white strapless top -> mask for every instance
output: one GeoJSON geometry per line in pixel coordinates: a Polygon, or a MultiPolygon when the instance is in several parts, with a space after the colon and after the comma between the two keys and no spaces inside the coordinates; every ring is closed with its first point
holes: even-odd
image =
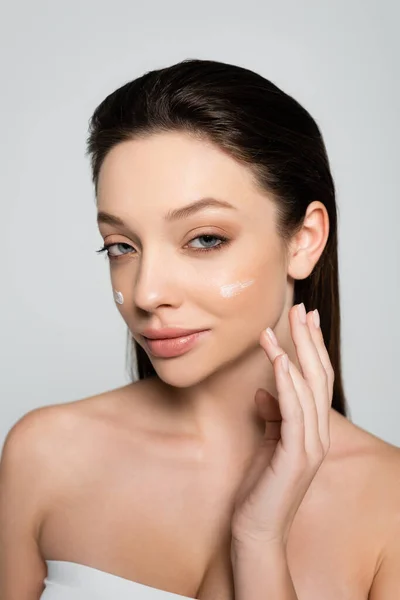
{"type": "Polygon", "coordinates": [[[92,567],[68,561],[52,560],[46,560],[48,572],[44,580],[46,586],[39,600],[195,600],[195,599],[162,590],[132,581],[92,567]]]}

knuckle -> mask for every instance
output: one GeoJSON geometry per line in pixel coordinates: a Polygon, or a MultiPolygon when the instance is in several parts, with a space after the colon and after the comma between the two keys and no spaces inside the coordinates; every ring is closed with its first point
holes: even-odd
{"type": "Polygon", "coordinates": [[[309,382],[305,379],[304,380],[301,385],[302,385],[303,391],[307,398],[311,399],[313,396],[313,390],[309,382]]]}
{"type": "Polygon", "coordinates": [[[326,384],[327,380],[328,382],[329,375],[325,368],[323,368],[320,376],[324,383],[326,384]]]}

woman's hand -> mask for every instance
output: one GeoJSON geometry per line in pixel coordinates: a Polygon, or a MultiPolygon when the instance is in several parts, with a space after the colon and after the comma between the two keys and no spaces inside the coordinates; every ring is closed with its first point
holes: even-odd
{"type": "Polygon", "coordinates": [[[333,391],[334,373],[319,325],[315,326],[311,310],[307,315],[303,306],[304,323],[299,319],[298,304],[290,309],[289,318],[292,335],[302,372],[289,360],[289,372],[285,372],[282,357],[285,353],[279,345],[274,345],[265,331],[261,332],[260,343],[274,367],[278,396],[277,400],[264,389],[257,390],[255,399],[260,415],[266,420],[265,436],[262,444],[255,456],[237,492],[231,526],[232,542],[238,544],[251,542],[274,543],[286,547],[290,529],[296,513],[330,446],[329,422],[333,391]]]}

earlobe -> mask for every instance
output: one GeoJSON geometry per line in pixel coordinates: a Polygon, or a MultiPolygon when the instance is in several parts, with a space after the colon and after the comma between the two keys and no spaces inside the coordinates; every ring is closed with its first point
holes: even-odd
{"type": "Polygon", "coordinates": [[[310,260],[307,250],[301,250],[291,259],[288,270],[288,275],[295,280],[302,280],[307,278],[311,273],[314,267],[314,262],[310,260]]]}

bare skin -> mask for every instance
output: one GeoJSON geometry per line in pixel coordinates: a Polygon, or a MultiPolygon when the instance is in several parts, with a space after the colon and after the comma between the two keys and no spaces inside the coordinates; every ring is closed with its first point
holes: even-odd
{"type": "MultiPolygon", "coordinates": [[[[230,557],[230,513],[234,494],[251,450],[237,449],[224,438],[216,439],[205,447],[196,436],[176,432],[179,413],[165,408],[165,399],[160,394],[164,386],[156,379],[138,382],[94,397],[46,409],[57,414],[51,446],[53,468],[48,471],[54,483],[51,497],[47,496],[45,516],[40,526],[38,543],[44,559],[70,561],[93,567],[159,589],[201,599],[233,600],[234,594],[230,557]]],[[[394,475],[400,464],[400,450],[363,430],[332,410],[331,421],[331,447],[298,512],[292,527],[288,548],[289,566],[299,597],[310,598],[366,600],[399,500],[398,485],[394,475]]]]}
{"type": "MultiPolygon", "coordinates": [[[[266,428],[257,413],[253,395],[260,386],[277,397],[273,368],[259,344],[260,332],[270,325],[289,358],[300,368],[287,317],[293,302],[295,281],[308,277],[322,254],[330,230],[326,207],[316,199],[308,206],[301,229],[286,249],[277,233],[275,203],[255,185],[248,169],[211,144],[178,132],[158,134],[117,145],[107,155],[99,173],[98,211],[119,217],[125,226],[109,220],[99,222],[100,233],[114,257],[110,262],[110,275],[118,310],[136,342],[144,347],[143,328],[176,327],[210,329],[209,334],[189,352],[172,360],[151,356],[158,377],[79,401],[45,409],[50,421],[41,443],[48,444],[43,515],[37,536],[44,559],[69,560],[160,589],[203,600],[234,600],[230,553],[230,522],[235,492],[266,428]],[[208,196],[230,202],[231,208],[212,206],[179,220],[169,221],[164,215],[208,196]],[[230,240],[221,249],[203,252],[202,236],[224,236],[230,240]]],[[[331,410],[331,448],[306,495],[293,524],[288,547],[289,564],[299,597],[311,600],[366,600],[391,529],[400,494],[398,487],[399,450],[359,428],[331,410]]]]}

